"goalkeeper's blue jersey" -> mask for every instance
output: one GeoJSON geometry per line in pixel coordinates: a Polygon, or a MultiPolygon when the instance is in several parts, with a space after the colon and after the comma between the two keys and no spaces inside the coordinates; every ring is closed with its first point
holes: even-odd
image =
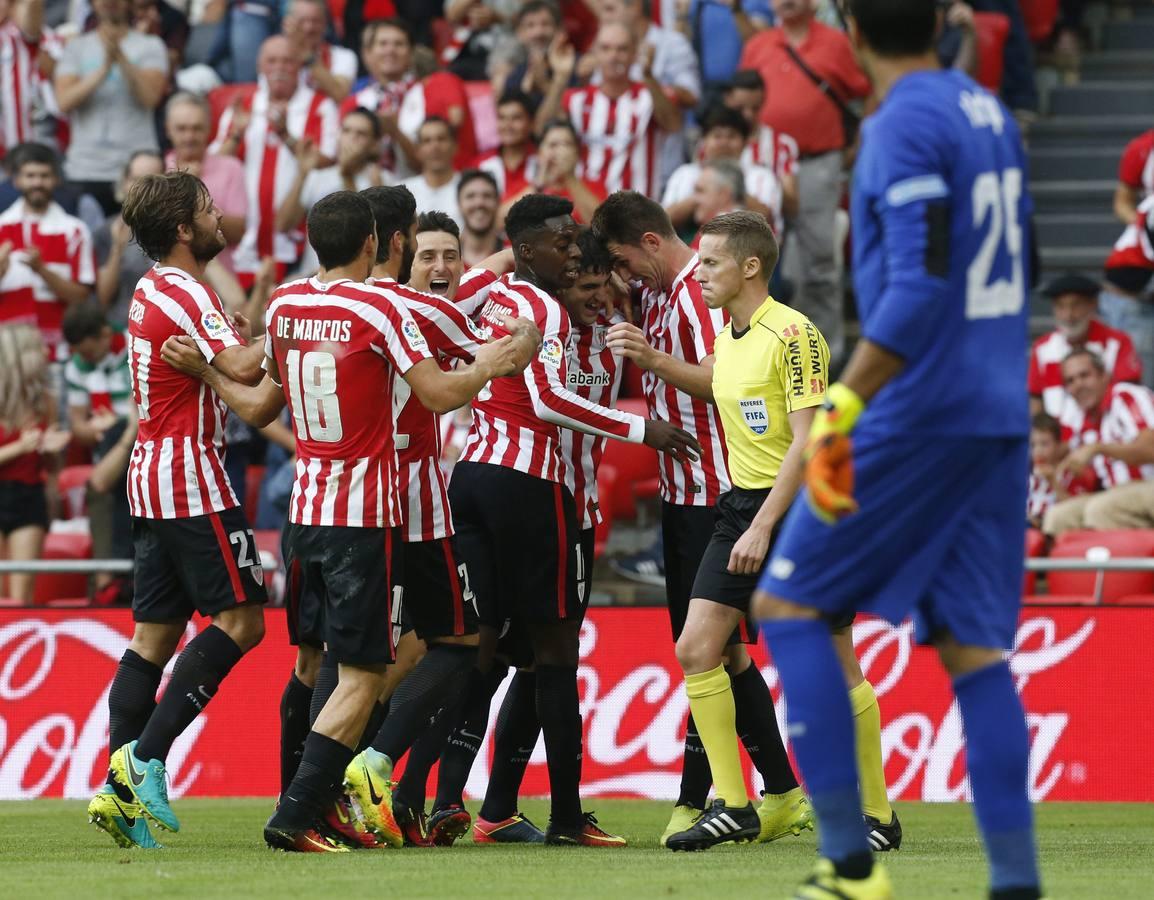
{"type": "Polygon", "coordinates": [[[1025,157],[1017,124],[1000,101],[963,74],[953,71],[924,71],[901,77],[862,129],[862,147],[853,177],[852,206],[855,293],[864,336],[904,358],[904,369],[872,400],[857,429],[862,438],[896,435],[1013,436],[1028,434],[1027,368],[1030,214],[1025,157]]]}

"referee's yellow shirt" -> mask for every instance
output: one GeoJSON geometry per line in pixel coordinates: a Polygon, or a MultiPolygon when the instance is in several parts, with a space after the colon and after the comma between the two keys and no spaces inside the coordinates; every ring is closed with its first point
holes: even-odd
{"type": "Polygon", "coordinates": [[[805,315],[767,296],[744,332],[735,335],[731,321],[718,335],[714,346],[715,360],[712,381],[714,399],[721,416],[728,453],[728,469],[734,486],[751,490],[772,488],[793,437],[787,414],[823,403],[828,379],[829,349],[823,336],[805,315]]]}

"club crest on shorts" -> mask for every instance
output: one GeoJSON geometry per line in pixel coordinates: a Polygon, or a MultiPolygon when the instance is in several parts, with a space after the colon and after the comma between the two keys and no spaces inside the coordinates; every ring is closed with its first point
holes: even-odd
{"type": "Polygon", "coordinates": [[[564,347],[560,339],[553,337],[545,339],[542,343],[539,353],[539,360],[554,368],[559,368],[564,355],[564,347]]]}
{"type": "Polygon", "coordinates": [[[765,400],[760,398],[739,399],[739,405],[745,423],[755,435],[763,435],[768,430],[769,420],[765,400]]]}
{"type": "Polygon", "coordinates": [[[264,582],[263,574],[264,575],[263,565],[259,562],[256,562],[248,568],[250,573],[258,585],[259,586],[263,586],[264,582]]]}
{"type": "Polygon", "coordinates": [[[218,339],[230,334],[231,330],[223,313],[213,309],[203,311],[201,318],[201,325],[208,337],[218,339]]]}

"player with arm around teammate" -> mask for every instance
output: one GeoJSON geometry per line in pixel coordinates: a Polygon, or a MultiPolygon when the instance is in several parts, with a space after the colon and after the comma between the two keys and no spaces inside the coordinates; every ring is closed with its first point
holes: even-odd
{"type": "Polygon", "coordinates": [[[139,427],[127,477],[136,561],[133,638],[118,667],[109,694],[111,760],[108,783],[89,805],[89,817],[121,846],[155,847],[144,816],[170,831],[180,828],[168,801],[164,761],[174,741],[203,710],[230,671],[264,637],[263,605],[267,598],[252,533],[224,471],[222,458],[224,407],[219,397],[159,360],[161,346],[170,335],[181,335],[201,349],[211,369],[250,383],[260,378],[260,346],[250,346],[225,313],[218,296],[203,282],[205,267],[225,246],[220,213],[202,182],[187,173],[147,176],[135,184],[125,200],[124,218],[143,250],[158,263],[139,282],[129,311],[128,354],[139,427]],[[211,624],[186,645],[174,665],[172,678],[158,704],[155,700],[162,674],[195,611],[211,619],[211,624]]]}

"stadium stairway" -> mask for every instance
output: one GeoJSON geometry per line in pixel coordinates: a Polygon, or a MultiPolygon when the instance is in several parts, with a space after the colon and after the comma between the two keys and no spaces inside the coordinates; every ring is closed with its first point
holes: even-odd
{"type": "MultiPolygon", "coordinates": [[[[1039,69],[1038,78],[1043,96],[1043,117],[1032,126],[1029,138],[1030,180],[1035,206],[1035,221],[1042,262],[1041,282],[1070,269],[1100,278],[1104,260],[1123,229],[1112,210],[1118,163],[1127,141],[1154,126],[1154,7],[1144,1],[1133,4],[1096,2],[1088,5],[1085,19],[1091,38],[1077,73],[1061,76],[1052,70],[1039,69]]],[[[1051,314],[1047,302],[1036,296],[1031,305],[1033,331],[1037,332],[1051,314]]]]}

